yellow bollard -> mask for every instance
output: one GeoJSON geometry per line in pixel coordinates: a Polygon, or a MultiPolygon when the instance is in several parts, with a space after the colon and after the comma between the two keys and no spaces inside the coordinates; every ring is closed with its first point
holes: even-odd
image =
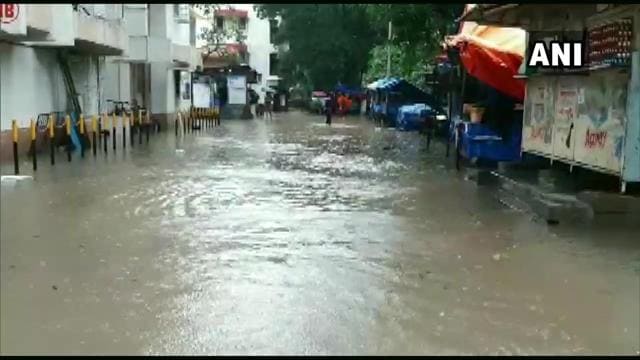
{"type": "Polygon", "coordinates": [[[55,133],[54,129],[55,123],[55,117],[54,115],[50,115],[48,119],[48,123],[50,148],[50,157],[51,165],[55,165],[55,140],[54,142],[55,133]]]}
{"type": "Polygon", "coordinates": [[[18,150],[18,131],[17,122],[14,118],[14,120],[12,120],[12,128],[13,146],[14,164],[14,168],[15,176],[19,174],[18,150]]]}
{"type": "Polygon", "coordinates": [[[109,118],[106,113],[103,113],[103,115],[102,120],[103,118],[102,130],[101,128],[103,138],[102,140],[103,150],[106,155],[108,152],[107,136],[109,133],[109,118]]]}
{"type": "Polygon", "coordinates": [[[92,118],[92,149],[94,157],[96,156],[97,150],[97,124],[97,119],[96,115],[93,115],[92,118]]]}
{"type": "Polygon", "coordinates": [[[128,120],[126,112],[124,112],[122,116],[122,141],[123,149],[127,148],[126,147],[126,131],[128,124],[128,120]]]}
{"type": "Polygon", "coordinates": [[[69,137],[71,134],[71,120],[69,115],[68,114],[65,118],[65,123],[66,133],[69,137]]]}
{"type": "Polygon", "coordinates": [[[13,142],[18,142],[19,136],[17,124],[17,120],[13,119],[15,120],[12,120],[12,136],[13,142]]]}
{"type": "Polygon", "coordinates": [[[31,136],[31,140],[34,141],[36,140],[36,128],[35,123],[33,117],[30,121],[31,136]]]}
{"type": "Polygon", "coordinates": [[[32,157],[33,169],[35,172],[37,169],[36,146],[36,127],[33,117],[30,121],[31,142],[32,157]]]}
{"type": "Polygon", "coordinates": [[[54,137],[54,115],[50,115],[48,119],[48,123],[49,133],[50,138],[53,139],[54,137]]]}
{"type": "Polygon", "coordinates": [[[81,153],[81,157],[84,158],[84,124],[84,118],[83,114],[80,114],[79,132],[80,132],[81,153]]]}
{"type": "Polygon", "coordinates": [[[116,136],[117,118],[114,112],[112,120],[112,146],[115,153],[116,150],[116,136]]]}

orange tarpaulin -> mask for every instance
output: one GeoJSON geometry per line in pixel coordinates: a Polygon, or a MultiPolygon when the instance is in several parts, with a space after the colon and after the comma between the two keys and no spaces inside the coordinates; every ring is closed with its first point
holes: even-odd
{"type": "Polygon", "coordinates": [[[521,102],[524,100],[525,84],[523,80],[513,78],[517,74],[524,58],[526,43],[526,32],[518,28],[483,26],[473,22],[463,22],[457,35],[446,38],[446,46],[458,47],[461,61],[468,73],[472,76],[501,92],[512,97],[521,102]]]}

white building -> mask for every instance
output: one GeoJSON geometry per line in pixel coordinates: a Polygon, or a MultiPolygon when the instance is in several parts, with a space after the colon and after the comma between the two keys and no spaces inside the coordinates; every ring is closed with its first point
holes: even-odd
{"type": "Polygon", "coordinates": [[[49,113],[54,111],[67,112],[71,109],[64,73],[57,57],[58,51],[64,51],[67,62],[83,112],[87,114],[96,114],[104,110],[104,97],[100,90],[105,72],[105,56],[126,56],[129,46],[122,15],[122,4],[82,4],[76,8],[70,4],[12,4],[19,8],[17,19],[9,26],[3,22],[0,32],[0,71],[0,130],[8,130],[11,126],[11,121],[16,119],[20,127],[28,127],[29,120],[41,113],[49,113]]]}
{"type": "Polygon", "coordinates": [[[106,99],[125,101],[136,100],[139,104],[151,110],[152,116],[165,120],[178,109],[190,107],[190,72],[202,65],[201,53],[195,49],[195,19],[191,17],[190,5],[166,4],[1,4],[19,7],[7,13],[16,17],[10,19],[3,16],[0,27],[0,125],[2,154],[10,154],[11,139],[8,135],[12,120],[17,120],[18,126],[25,129],[32,118],[36,119],[39,114],[62,112],[68,113],[74,110],[74,103],[78,104],[85,116],[102,114],[111,110],[107,105],[106,99]],[[70,83],[75,88],[77,103],[70,95],[70,83]],[[64,56],[62,61],[57,57],[61,52],[64,56]]]}
{"type": "Polygon", "coordinates": [[[225,42],[231,51],[238,51],[241,60],[259,73],[258,84],[254,84],[253,89],[264,99],[267,86],[276,86],[279,79],[276,75],[277,48],[273,44],[271,36],[273,27],[278,24],[271,24],[269,20],[259,18],[252,4],[220,4],[220,11],[207,17],[199,13],[195,23],[197,36],[196,47],[206,52],[206,41],[200,38],[203,28],[210,29],[213,25],[229,29],[235,27],[239,28],[245,37],[244,43],[245,47],[239,46],[235,38],[227,38],[225,42]]]}
{"type": "Polygon", "coordinates": [[[192,15],[191,6],[184,4],[124,4],[124,16],[130,47],[127,56],[119,58],[112,58],[107,66],[110,81],[105,85],[105,92],[110,99],[118,99],[122,101],[133,101],[150,110],[153,117],[162,121],[171,120],[176,111],[191,107],[191,72],[202,66],[201,54],[195,47],[195,19],[192,15]]]}

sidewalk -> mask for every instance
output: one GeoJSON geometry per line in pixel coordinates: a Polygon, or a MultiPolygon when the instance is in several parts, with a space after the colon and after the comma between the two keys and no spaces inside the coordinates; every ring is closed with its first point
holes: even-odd
{"type": "Polygon", "coordinates": [[[538,169],[528,168],[506,164],[502,164],[496,169],[468,168],[470,179],[475,180],[478,186],[495,187],[495,194],[504,205],[529,211],[549,224],[568,223],[604,223],[618,225],[630,225],[636,223],[640,217],[640,197],[636,195],[624,195],[617,192],[616,184],[614,177],[604,177],[598,174],[587,173],[583,171],[579,174],[569,173],[568,169],[560,168],[538,169]]]}

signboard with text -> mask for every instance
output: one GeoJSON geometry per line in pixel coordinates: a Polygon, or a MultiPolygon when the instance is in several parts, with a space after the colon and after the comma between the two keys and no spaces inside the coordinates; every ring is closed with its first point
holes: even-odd
{"type": "Polygon", "coordinates": [[[0,3],[0,30],[13,35],[27,35],[27,20],[26,12],[27,8],[26,5],[22,4],[0,3]]]}

